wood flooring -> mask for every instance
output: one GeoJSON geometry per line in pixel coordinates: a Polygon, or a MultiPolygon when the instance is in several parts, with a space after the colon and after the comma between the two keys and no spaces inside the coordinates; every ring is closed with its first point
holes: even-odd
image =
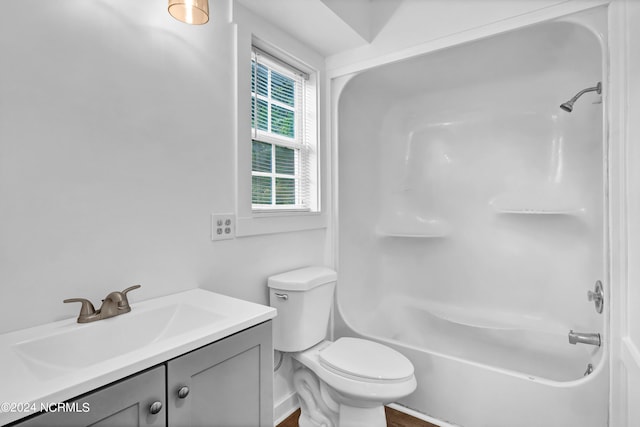
{"type": "MultiPolygon", "coordinates": [[[[438,427],[438,426],[416,418],[391,408],[385,407],[385,411],[388,427],[438,427]]],[[[300,415],[300,408],[277,426],[278,427],[298,427],[298,419],[300,415]]]]}

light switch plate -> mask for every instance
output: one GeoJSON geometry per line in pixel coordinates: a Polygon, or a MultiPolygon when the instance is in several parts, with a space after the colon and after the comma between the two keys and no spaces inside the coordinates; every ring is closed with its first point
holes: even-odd
{"type": "Polygon", "coordinates": [[[223,214],[216,213],[211,215],[211,239],[214,241],[220,240],[235,239],[235,214],[231,213],[223,214]]]}

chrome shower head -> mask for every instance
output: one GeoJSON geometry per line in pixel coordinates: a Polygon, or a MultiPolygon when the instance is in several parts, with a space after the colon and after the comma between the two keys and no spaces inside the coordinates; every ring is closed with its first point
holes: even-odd
{"type": "Polygon", "coordinates": [[[568,101],[560,105],[560,108],[568,112],[572,112],[573,108],[573,105],[577,99],[585,93],[595,91],[599,94],[601,94],[602,88],[601,82],[598,82],[596,86],[590,88],[584,89],[576,94],[575,96],[568,101]]]}
{"type": "Polygon", "coordinates": [[[573,105],[574,101],[568,101],[560,105],[560,108],[568,112],[572,112],[573,108],[573,105]]]}

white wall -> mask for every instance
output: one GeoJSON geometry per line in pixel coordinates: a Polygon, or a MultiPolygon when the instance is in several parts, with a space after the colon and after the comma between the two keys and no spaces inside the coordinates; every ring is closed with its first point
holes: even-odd
{"type": "Polygon", "coordinates": [[[231,0],[210,0],[211,22],[204,26],[190,26],[177,22],[166,13],[166,4],[153,0],[61,0],[55,1],[24,0],[4,3],[0,21],[0,184],[0,300],[4,302],[0,315],[0,333],[78,315],[78,304],[62,304],[63,298],[88,297],[97,304],[107,293],[139,282],[143,287],[129,295],[133,302],[194,287],[200,287],[267,304],[266,277],[270,274],[323,261],[325,232],[320,230],[211,242],[210,237],[210,213],[235,211],[235,26],[230,22],[231,0]]]}

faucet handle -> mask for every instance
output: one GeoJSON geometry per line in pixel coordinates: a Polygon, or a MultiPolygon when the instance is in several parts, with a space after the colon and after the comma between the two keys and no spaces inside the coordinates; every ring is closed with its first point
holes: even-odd
{"type": "Polygon", "coordinates": [[[588,300],[589,301],[598,301],[602,299],[603,298],[602,295],[593,291],[589,290],[587,294],[588,300]]]}
{"type": "Polygon", "coordinates": [[[593,291],[588,291],[587,296],[588,300],[594,302],[595,308],[598,313],[602,313],[604,304],[604,292],[602,283],[599,279],[595,284],[593,291]]]}
{"type": "Polygon", "coordinates": [[[122,294],[125,295],[130,291],[137,289],[141,287],[141,285],[134,285],[132,286],[127,288],[122,291],[122,294]]]}
{"type": "Polygon", "coordinates": [[[141,287],[141,285],[134,285],[125,289],[121,292],[122,296],[122,302],[118,304],[124,307],[129,306],[128,298],[127,297],[127,293],[133,290],[137,289],[141,287]]]}
{"type": "Polygon", "coordinates": [[[63,303],[79,302],[82,303],[80,313],[77,319],[78,323],[85,323],[87,318],[96,314],[95,308],[92,303],[88,299],[80,298],[72,298],[63,300],[63,303]]]}

